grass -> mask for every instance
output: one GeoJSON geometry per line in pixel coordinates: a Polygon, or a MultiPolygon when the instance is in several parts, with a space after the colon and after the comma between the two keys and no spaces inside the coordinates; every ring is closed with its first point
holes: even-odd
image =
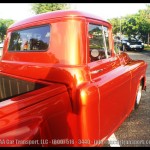
{"type": "Polygon", "coordinates": [[[150,50],[150,48],[144,48],[144,50],[150,50]]]}
{"type": "Polygon", "coordinates": [[[150,47],[144,47],[144,50],[150,50],[150,47]]]}
{"type": "Polygon", "coordinates": [[[150,45],[144,45],[144,50],[150,50],[150,45]]]}

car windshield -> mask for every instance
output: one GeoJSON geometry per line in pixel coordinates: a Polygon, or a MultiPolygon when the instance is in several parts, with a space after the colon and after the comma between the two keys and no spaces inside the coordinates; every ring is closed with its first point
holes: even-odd
{"type": "Polygon", "coordinates": [[[132,39],[122,39],[122,41],[127,42],[142,42],[134,38],[130,38],[132,39]]]}

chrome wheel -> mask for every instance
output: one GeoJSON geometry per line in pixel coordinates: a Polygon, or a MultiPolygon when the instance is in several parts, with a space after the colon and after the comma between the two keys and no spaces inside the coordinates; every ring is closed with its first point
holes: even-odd
{"type": "Polygon", "coordinates": [[[138,108],[141,100],[142,92],[142,84],[140,84],[138,88],[136,99],[135,105],[135,109],[138,108]]]}

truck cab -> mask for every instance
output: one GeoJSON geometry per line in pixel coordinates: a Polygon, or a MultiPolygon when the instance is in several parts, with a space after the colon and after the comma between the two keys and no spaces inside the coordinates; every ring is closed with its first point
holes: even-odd
{"type": "Polygon", "coordinates": [[[79,11],[71,10],[65,11],[56,11],[37,15],[14,24],[8,29],[6,38],[4,44],[2,58],[0,64],[0,85],[1,89],[0,100],[0,139],[3,139],[0,145],[5,146],[80,146],[102,146],[112,133],[114,133],[133,109],[137,100],[137,95],[139,91],[139,87],[142,86],[142,90],[146,89],[146,70],[147,64],[141,60],[133,60],[124,52],[117,54],[114,50],[114,44],[112,36],[112,27],[110,23],[98,16],[79,11]],[[8,139],[8,144],[5,143],[8,139]]]}

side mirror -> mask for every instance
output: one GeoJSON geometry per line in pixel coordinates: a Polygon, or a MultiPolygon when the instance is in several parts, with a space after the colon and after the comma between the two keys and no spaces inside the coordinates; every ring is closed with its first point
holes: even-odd
{"type": "Polygon", "coordinates": [[[99,50],[97,49],[92,49],[91,52],[91,56],[95,58],[97,58],[99,55],[99,50]]]}

